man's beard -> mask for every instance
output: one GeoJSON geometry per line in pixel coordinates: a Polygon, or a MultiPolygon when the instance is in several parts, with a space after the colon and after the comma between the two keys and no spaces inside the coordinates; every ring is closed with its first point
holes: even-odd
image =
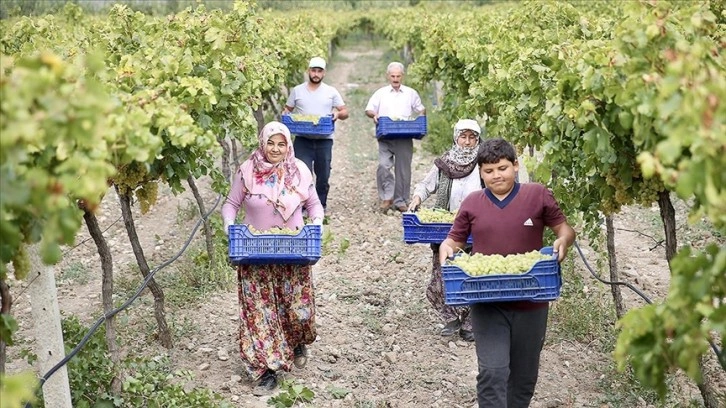
{"type": "Polygon", "coordinates": [[[309,76],[309,82],[314,83],[316,84],[321,82],[322,80],[322,78],[315,77],[309,76]]]}

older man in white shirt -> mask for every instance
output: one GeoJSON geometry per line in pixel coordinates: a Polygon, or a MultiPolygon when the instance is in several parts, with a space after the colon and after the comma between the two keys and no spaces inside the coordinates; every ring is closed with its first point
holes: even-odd
{"type": "MultiPolygon", "coordinates": [[[[377,188],[379,197],[381,201],[380,210],[384,212],[393,206],[401,212],[407,211],[411,185],[411,166],[413,151],[413,140],[409,138],[402,139],[378,139],[379,153],[379,165],[377,171],[377,188]],[[394,174],[390,171],[394,167],[394,174]]],[[[402,84],[404,73],[404,66],[399,62],[391,62],[387,68],[387,77],[389,84],[379,89],[371,96],[365,109],[365,113],[377,124],[380,116],[404,118],[411,119],[418,115],[425,115],[425,108],[417,91],[402,84]]]]}

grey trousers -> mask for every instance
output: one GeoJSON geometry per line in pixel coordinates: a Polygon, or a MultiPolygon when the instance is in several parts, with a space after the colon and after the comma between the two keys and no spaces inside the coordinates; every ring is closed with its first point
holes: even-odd
{"type": "Polygon", "coordinates": [[[413,152],[413,139],[378,139],[379,155],[379,163],[377,171],[377,189],[380,200],[393,200],[394,206],[407,205],[410,197],[411,179],[411,167],[413,152]],[[390,169],[394,169],[393,174],[390,169]]]}
{"type": "Polygon", "coordinates": [[[527,408],[534,392],[538,376],[540,353],[543,347],[547,323],[548,307],[532,310],[513,310],[503,309],[488,303],[478,303],[471,306],[471,316],[478,364],[477,387],[477,399],[479,408],[527,408]]]}

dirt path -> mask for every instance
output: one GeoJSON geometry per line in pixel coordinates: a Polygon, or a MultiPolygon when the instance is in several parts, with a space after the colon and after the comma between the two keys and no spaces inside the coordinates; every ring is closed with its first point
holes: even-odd
{"type": "MultiPolygon", "coordinates": [[[[316,395],[313,407],[474,407],[476,360],[473,345],[454,338],[442,338],[437,334],[442,324],[429,307],[424,295],[430,272],[430,249],[425,245],[406,245],[401,240],[400,213],[378,214],[375,181],[377,150],[371,121],[362,114],[369,94],[384,83],[385,62],[380,51],[354,48],[341,50],[330,67],[326,80],[342,92],[352,116],[337,126],[329,206],[331,219],[328,227],[335,237],[329,252],[315,267],[317,314],[319,338],[310,349],[311,356],[308,366],[302,370],[294,370],[287,376],[313,390],[316,395]],[[330,391],[333,387],[350,391],[344,400],[335,400],[330,391]],[[346,240],[350,246],[343,250],[346,240]]],[[[532,407],[591,406],[599,373],[591,371],[589,359],[579,360],[578,356],[588,353],[577,345],[558,345],[544,350],[541,380],[532,407]]],[[[199,377],[207,386],[239,397],[240,406],[264,406],[259,398],[246,395],[254,384],[245,381],[229,383],[230,373],[240,373],[239,364],[233,358],[226,362],[213,361],[211,368],[199,377]]],[[[203,349],[212,351],[225,346],[231,355],[235,355],[235,294],[222,294],[223,298],[206,305],[200,314],[204,316],[219,315],[225,330],[214,324],[217,335],[203,349]]],[[[432,164],[432,157],[424,152],[417,141],[413,180],[419,181],[432,164]]],[[[214,356],[206,355],[195,361],[186,361],[191,369],[214,356]]]]}

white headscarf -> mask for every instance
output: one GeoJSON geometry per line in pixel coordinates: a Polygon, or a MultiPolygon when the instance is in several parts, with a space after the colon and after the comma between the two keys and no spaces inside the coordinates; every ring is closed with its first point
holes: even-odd
{"type": "Polygon", "coordinates": [[[458,138],[464,131],[468,130],[472,131],[479,137],[481,133],[481,128],[475,120],[467,119],[460,119],[454,127],[453,138],[453,146],[439,158],[435,159],[434,163],[449,179],[456,179],[468,176],[475,167],[478,149],[481,144],[481,139],[478,140],[476,145],[471,147],[460,146],[458,143],[458,138]]]}

